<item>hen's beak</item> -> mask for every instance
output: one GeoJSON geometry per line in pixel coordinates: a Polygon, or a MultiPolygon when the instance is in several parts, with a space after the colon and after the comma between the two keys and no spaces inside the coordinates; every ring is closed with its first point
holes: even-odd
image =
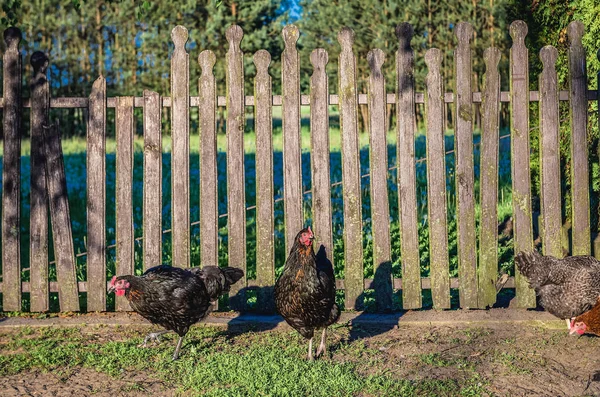
{"type": "Polygon", "coordinates": [[[109,286],[107,289],[107,293],[109,293],[114,292],[116,288],[115,287],[116,276],[113,276],[113,277],[109,286]]]}

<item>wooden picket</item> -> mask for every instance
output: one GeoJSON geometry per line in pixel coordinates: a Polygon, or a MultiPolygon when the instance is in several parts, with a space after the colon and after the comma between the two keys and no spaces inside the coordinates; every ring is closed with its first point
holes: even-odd
{"type": "Polygon", "coordinates": [[[175,48],[172,54],[171,63],[171,119],[172,153],[171,159],[172,169],[172,179],[171,183],[172,191],[172,239],[173,265],[180,267],[190,267],[190,244],[189,175],[189,56],[184,48],[188,38],[188,33],[186,28],[182,26],[176,26],[172,31],[171,35],[175,48]]]}
{"type": "Polygon", "coordinates": [[[48,271],[48,199],[46,181],[45,162],[43,142],[43,128],[48,126],[49,122],[50,92],[46,72],[49,60],[43,52],[36,51],[31,58],[31,64],[33,68],[33,78],[31,84],[31,101],[32,105],[31,112],[30,197],[30,272],[31,278],[30,310],[34,312],[43,312],[49,310],[48,271]]]}
{"type": "Polygon", "coordinates": [[[458,242],[458,268],[460,283],[460,307],[465,308],[477,308],[477,264],[475,222],[474,168],[473,149],[473,111],[471,81],[472,71],[470,41],[474,31],[470,24],[462,22],[456,26],[455,33],[458,43],[455,53],[455,123],[455,160],[456,167],[455,174],[456,198],[457,196],[456,210],[458,242]]]}
{"type": "Polygon", "coordinates": [[[435,308],[450,308],[449,262],[447,228],[446,173],[446,165],[445,156],[440,154],[445,152],[444,132],[445,118],[444,103],[442,97],[444,90],[444,85],[440,70],[442,58],[442,52],[437,49],[429,49],[424,56],[428,69],[426,80],[425,112],[427,121],[426,129],[427,135],[426,145],[428,193],[428,215],[430,259],[430,269],[433,304],[435,308]]]}
{"type": "MultiPolygon", "coordinates": [[[[116,136],[117,144],[116,167],[116,270],[118,275],[128,275],[134,273],[134,240],[132,191],[133,187],[133,150],[134,120],[133,97],[118,97],[116,112],[116,136]]],[[[116,297],[116,310],[128,310],[129,306],[126,297],[116,297]]]]}
{"type": "Polygon", "coordinates": [[[20,232],[20,197],[21,193],[20,182],[21,152],[21,119],[22,115],[21,98],[21,88],[22,74],[21,57],[19,51],[19,45],[21,38],[21,31],[16,28],[9,28],[4,33],[4,38],[6,51],[3,56],[3,65],[4,69],[3,80],[3,132],[4,138],[2,180],[2,264],[3,296],[3,311],[21,311],[21,281],[20,232]]]}
{"type": "Polygon", "coordinates": [[[382,70],[382,66],[385,60],[385,53],[378,48],[367,53],[367,58],[370,68],[369,90],[370,140],[369,152],[371,209],[373,240],[373,260],[375,299],[378,311],[384,312],[392,309],[392,287],[389,204],[387,186],[388,164],[386,132],[387,134],[386,117],[385,79],[382,70]]]}
{"type": "Polygon", "coordinates": [[[92,84],[92,91],[89,97],[89,109],[87,131],[87,205],[87,252],[87,311],[104,311],[106,307],[106,178],[106,108],[107,104],[106,91],[106,80],[101,76],[92,84]]]}
{"type": "Polygon", "coordinates": [[[557,80],[555,65],[559,53],[553,46],[545,46],[540,52],[540,58],[544,67],[539,77],[539,86],[541,94],[540,109],[540,132],[541,140],[540,144],[541,210],[542,227],[541,228],[542,246],[544,254],[562,258],[561,233],[562,222],[561,205],[561,179],[559,143],[559,108],[557,80]]]}
{"type": "MultiPolygon", "coordinates": [[[[227,135],[228,139],[227,158],[227,195],[228,217],[228,250],[229,266],[237,267],[246,272],[246,229],[244,145],[245,110],[243,54],[240,47],[243,36],[243,31],[239,26],[234,25],[226,30],[226,37],[229,44],[229,49],[226,55],[227,118],[227,135]]],[[[230,303],[233,308],[239,310],[245,308],[246,301],[244,288],[245,284],[245,277],[231,287],[230,294],[230,303]]]]}
{"type": "Polygon", "coordinates": [[[198,61],[203,73],[199,79],[200,102],[199,107],[201,124],[200,129],[200,211],[200,238],[202,242],[201,255],[201,265],[218,266],[218,193],[217,160],[216,111],[216,85],[213,70],[216,60],[214,53],[208,50],[202,52],[199,56],[198,61]]]}
{"type": "Polygon", "coordinates": [[[270,288],[275,282],[275,270],[273,265],[275,260],[274,247],[274,203],[273,158],[272,127],[272,84],[268,69],[271,62],[271,55],[265,50],[260,50],[254,54],[253,60],[257,71],[254,88],[254,99],[256,142],[256,204],[257,208],[256,223],[256,277],[259,288],[258,304],[262,311],[271,311],[273,304],[272,292],[270,288]]]}
{"type": "Polygon", "coordinates": [[[480,184],[481,222],[479,241],[478,302],[480,308],[491,307],[496,301],[496,290],[495,285],[497,280],[498,266],[498,235],[497,231],[498,215],[498,181],[500,94],[500,75],[498,71],[498,66],[500,59],[500,51],[496,48],[487,48],[484,53],[484,60],[486,64],[485,83],[482,105],[482,120],[483,128],[481,142],[480,184]]]}
{"type": "MultiPolygon", "coordinates": [[[[396,83],[397,111],[397,157],[399,204],[403,286],[402,291],[404,309],[416,309],[422,307],[420,262],[419,253],[416,188],[415,148],[414,147],[416,122],[415,107],[414,54],[410,44],[413,34],[413,27],[407,23],[402,23],[396,27],[396,35],[399,42],[399,48],[396,54],[396,67],[397,79],[396,83]]],[[[440,304],[439,297],[435,297],[436,304],[440,304]]]]}
{"type": "MultiPolygon", "coordinates": [[[[334,236],[329,125],[329,105],[338,106],[340,112],[342,177],[343,201],[344,276],[336,285],[345,292],[345,309],[361,309],[365,289],[374,289],[377,311],[393,310],[392,293],[401,288],[403,309],[417,309],[423,307],[423,289],[430,289],[434,309],[450,308],[450,288],[458,288],[461,308],[485,308],[496,304],[498,265],[498,203],[501,102],[510,103],[512,191],[515,252],[533,250],[529,102],[539,101],[540,141],[540,231],[543,253],[562,257],[570,247],[563,216],[572,223],[572,254],[591,253],[590,203],[587,116],[588,100],[600,100],[597,91],[587,91],[586,56],[582,43],[584,25],[576,21],[568,26],[569,91],[558,91],[556,63],[558,51],[548,45],[539,53],[544,68],[539,77],[539,91],[529,91],[528,51],[525,42],[528,26],[521,20],[510,25],[513,44],[509,54],[510,92],[500,92],[500,50],[491,47],[483,53],[486,67],[483,92],[472,92],[471,24],[456,24],[457,43],[454,59],[454,93],[446,92],[441,69],[443,54],[439,49],[429,49],[424,56],[428,71],[424,93],[415,92],[415,60],[411,42],[413,30],[409,23],[399,24],[395,31],[399,46],[395,59],[395,93],[385,93],[385,52],[376,48],[368,52],[369,78],[366,95],[357,93],[357,60],[353,50],[354,32],[346,27],[339,32],[338,93],[329,95],[326,51],[318,48],[311,53],[310,95],[301,95],[300,55],[296,45],[301,32],[292,24],[282,30],[284,49],[281,59],[282,95],[273,95],[270,71],[271,55],[264,49],[254,53],[255,72],[253,96],[244,96],[243,30],[234,24],[225,31],[229,47],[225,58],[226,96],[217,96],[216,55],[207,50],[200,53],[196,67],[201,67],[197,98],[189,95],[190,64],[185,47],[189,34],[182,25],[172,29],[171,97],[145,90],[142,97],[107,97],[106,80],[100,75],[87,98],[51,98],[47,71],[49,60],[41,51],[32,55],[31,99],[21,98],[22,71],[19,47],[21,32],[11,27],[4,34],[2,113],[4,137],[2,187],[2,311],[21,311],[21,293],[30,293],[30,311],[49,311],[51,293],[58,292],[61,311],[79,311],[80,293],[86,293],[87,311],[106,311],[107,250],[116,246],[116,274],[134,274],[134,242],[142,240],[144,269],[162,263],[162,239],[171,232],[173,266],[190,267],[190,259],[190,107],[198,107],[200,140],[200,265],[219,265],[219,244],[227,244],[227,264],[246,271],[247,210],[256,210],[256,280],[240,280],[230,291],[230,308],[246,310],[246,289],[258,288],[258,310],[272,310],[272,286],[274,282],[277,244],[275,201],[284,200],[285,252],[307,220],[316,233],[315,248],[333,262],[334,236]],[[87,280],[78,282],[59,129],[49,118],[50,108],[78,108],[87,110],[87,227],[85,272],[87,280]],[[386,106],[396,105],[398,216],[402,278],[392,278],[392,243],[388,181],[389,177],[386,106]],[[30,108],[31,146],[29,268],[20,261],[21,152],[22,108],[30,108]],[[446,103],[454,103],[455,171],[458,277],[450,278],[447,179],[445,133],[446,103]],[[107,108],[115,108],[116,144],[116,245],[106,245],[106,204],[107,108]],[[559,101],[569,101],[571,124],[571,213],[562,214],[559,139],[559,101]],[[136,108],[143,108],[143,237],[134,238],[133,159],[136,108]],[[427,218],[418,218],[415,146],[417,120],[415,106],[425,104],[427,195],[427,218]],[[162,112],[164,107],[170,108],[172,141],[171,228],[163,231],[162,112]],[[247,207],[244,142],[246,106],[253,106],[256,141],[256,207],[247,207]],[[218,160],[216,115],[218,106],[226,107],[227,159],[227,213],[219,215],[218,160]],[[283,107],[283,196],[275,197],[274,168],[273,106],[283,107]],[[473,134],[474,106],[480,102],[482,118],[479,201],[481,211],[479,236],[475,227],[476,193],[473,134]],[[310,105],[310,135],[311,189],[303,192],[300,106],[310,105]],[[358,104],[369,106],[369,174],[360,176],[358,104]],[[371,223],[374,278],[364,279],[364,225],[371,223]],[[52,223],[58,281],[49,281],[48,243],[48,214],[52,223]],[[421,277],[420,227],[428,228],[429,277],[421,277]],[[363,221],[362,182],[369,183],[370,215],[363,221]],[[227,238],[219,239],[219,218],[227,218],[227,238]],[[304,202],[312,199],[312,219],[305,219],[304,202]],[[30,281],[21,282],[21,270],[29,269],[30,281]]],[[[516,289],[517,307],[535,307],[535,295],[518,271],[503,287],[516,289]]],[[[116,310],[129,310],[125,299],[117,297],[116,310]]],[[[595,238],[593,254],[600,257],[600,237],[595,238]]]]}
{"type": "MultiPolygon", "coordinates": [[[[529,251],[533,250],[530,168],[529,105],[528,51],[524,42],[527,31],[527,25],[522,21],[515,21],[510,26],[510,32],[513,42],[510,52],[511,128],[512,194],[514,229],[514,252],[529,251]]],[[[522,308],[535,307],[536,303],[535,293],[529,286],[528,280],[515,270],[517,305],[522,308]]]]}
{"type": "Polygon", "coordinates": [[[323,49],[316,49],[311,53],[310,60],[314,70],[310,80],[310,105],[311,153],[312,199],[312,207],[314,231],[316,239],[315,246],[318,250],[324,249],[327,259],[333,263],[333,240],[331,194],[330,169],[329,120],[328,93],[329,88],[326,67],[328,60],[328,52],[323,49]]]}
{"type": "Polygon", "coordinates": [[[361,308],[362,303],[359,298],[364,288],[363,275],[362,213],[361,196],[360,159],[358,141],[358,125],[357,112],[358,104],[356,80],[356,60],[352,47],[354,40],[354,33],[352,29],[345,27],[338,33],[338,41],[341,47],[339,58],[339,87],[340,109],[340,123],[342,147],[342,161],[344,233],[345,280],[345,309],[361,308]]]}
{"type": "Polygon", "coordinates": [[[68,199],[67,194],[67,187],[58,121],[56,123],[46,126],[42,129],[44,153],[47,183],[49,204],[55,255],[60,311],[79,311],[80,308],[76,275],[76,267],[68,199]]]}
{"type": "Polygon", "coordinates": [[[304,219],[303,212],[301,152],[300,129],[300,69],[299,56],[296,47],[296,43],[299,37],[299,29],[294,25],[288,25],[282,31],[285,47],[282,56],[282,114],[283,136],[284,184],[284,208],[286,243],[286,253],[290,249],[298,232],[303,228],[304,219]]]}
{"type": "Polygon", "coordinates": [[[584,31],[584,25],[579,21],[573,21],[568,26],[567,32],[570,44],[568,52],[569,62],[569,86],[571,133],[571,190],[572,224],[572,255],[589,255],[591,250],[589,179],[580,175],[589,175],[588,158],[587,123],[587,86],[586,55],[581,41],[584,31]]]}
{"type": "Polygon", "coordinates": [[[143,207],[144,211],[143,226],[143,262],[144,270],[162,264],[162,149],[161,126],[161,98],[158,93],[144,90],[144,110],[143,119],[144,141],[143,165],[144,171],[143,207]]]}

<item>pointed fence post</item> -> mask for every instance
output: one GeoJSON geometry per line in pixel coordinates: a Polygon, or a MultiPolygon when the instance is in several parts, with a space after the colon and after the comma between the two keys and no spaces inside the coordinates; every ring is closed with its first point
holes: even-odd
{"type": "Polygon", "coordinates": [[[43,141],[43,128],[49,124],[50,91],[46,73],[49,61],[47,56],[43,52],[37,51],[31,55],[31,64],[33,68],[33,78],[31,84],[31,126],[30,201],[30,297],[31,301],[30,310],[34,312],[44,312],[49,310],[48,257],[48,202],[43,141]]]}
{"type": "Polygon", "coordinates": [[[583,23],[579,21],[573,21],[568,25],[567,32],[570,45],[568,52],[569,62],[569,87],[571,134],[571,190],[572,230],[572,255],[589,255],[591,248],[589,180],[587,129],[587,114],[588,108],[587,87],[586,54],[581,41],[585,30],[583,23]]]}
{"type": "Polygon", "coordinates": [[[481,221],[479,243],[478,302],[479,309],[493,306],[496,301],[497,294],[495,285],[497,280],[498,268],[498,234],[497,230],[498,220],[498,178],[499,144],[500,89],[500,75],[498,69],[501,54],[498,48],[491,47],[484,51],[484,59],[486,67],[485,80],[481,110],[483,127],[481,140],[480,169],[480,185],[481,221]]]}
{"type": "Polygon", "coordinates": [[[20,203],[21,187],[20,183],[21,151],[21,120],[22,116],[21,97],[22,71],[21,56],[19,52],[19,45],[22,35],[19,29],[11,27],[4,31],[4,38],[6,51],[3,56],[3,129],[4,141],[2,165],[2,249],[3,311],[21,311],[21,269],[20,246],[20,203]]]}
{"type": "MultiPolygon", "coordinates": [[[[524,21],[516,20],[510,26],[510,32],[513,42],[510,52],[511,138],[512,199],[513,207],[514,233],[514,253],[533,250],[530,167],[529,104],[528,51],[525,45],[525,39],[528,29],[524,21]]],[[[535,292],[529,286],[527,279],[521,275],[519,271],[515,268],[515,275],[517,306],[521,308],[531,308],[536,306],[535,292]]]]}
{"type": "Polygon", "coordinates": [[[338,41],[341,46],[341,52],[339,56],[339,85],[340,119],[342,150],[342,165],[344,216],[344,247],[345,269],[345,309],[360,309],[362,305],[361,295],[364,289],[363,262],[361,185],[358,138],[358,120],[357,115],[358,99],[356,81],[356,60],[352,47],[354,40],[354,33],[351,28],[344,27],[338,34],[338,41]]]}
{"type": "Polygon", "coordinates": [[[172,265],[185,268],[190,266],[190,244],[189,169],[189,56],[184,48],[188,38],[188,30],[182,26],[177,26],[172,31],[171,36],[175,47],[171,61],[171,114],[172,154],[171,158],[172,166],[172,248],[173,252],[172,265]]]}
{"type": "MultiPolygon", "coordinates": [[[[246,272],[246,218],[244,148],[245,109],[243,55],[240,46],[243,36],[242,28],[233,24],[226,32],[226,37],[229,43],[229,49],[226,55],[227,125],[228,146],[227,151],[227,193],[228,215],[228,246],[229,266],[236,267],[246,272]]],[[[246,284],[245,277],[233,285],[230,290],[230,305],[233,310],[243,310],[246,306],[245,288],[246,284]]]]}
{"type": "Polygon", "coordinates": [[[379,49],[373,49],[367,55],[367,59],[370,69],[369,92],[370,140],[369,152],[371,211],[373,238],[373,259],[375,299],[378,312],[390,311],[392,307],[393,284],[392,284],[389,205],[387,184],[388,166],[387,148],[386,103],[385,80],[382,70],[382,66],[385,61],[385,53],[379,49]]]}
{"type": "Polygon", "coordinates": [[[460,304],[461,308],[477,308],[477,261],[475,223],[474,165],[473,150],[473,110],[471,80],[472,70],[470,41],[474,31],[470,24],[461,21],[456,27],[455,32],[458,42],[454,58],[455,62],[455,144],[456,204],[458,251],[458,268],[459,274],[460,304]]]}
{"type": "MultiPolygon", "coordinates": [[[[397,79],[396,83],[397,133],[397,152],[399,211],[402,266],[402,300],[404,309],[416,309],[421,308],[422,304],[417,212],[415,150],[416,108],[415,101],[414,54],[410,43],[413,36],[413,28],[410,24],[405,22],[396,27],[396,35],[399,42],[399,48],[396,54],[396,69],[397,79]]],[[[433,299],[439,304],[439,300],[433,299]]]]}
{"type": "Polygon", "coordinates": [[[541,225],[540,232],[542,240],[542,246],[544,254],[559,258],[563,256],[561,241],[562,218],[560,152],[559,143],[559,95],[555,65],[558,55],[557,49],[551,46],[544,46],[540,52],[540,58],[543,64],[543,70],[539,77],[540,103],[539,109],[540,119],[540,164],[541,184],[540,188],[541,200],[541,225]]]}

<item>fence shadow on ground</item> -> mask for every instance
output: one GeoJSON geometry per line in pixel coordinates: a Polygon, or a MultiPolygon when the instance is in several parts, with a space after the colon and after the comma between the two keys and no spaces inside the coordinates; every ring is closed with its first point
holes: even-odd
{"type": "Polygon", "coordinates": [[[364,301],[367,294],[363,291],[355,301],[355,308],[363,311],[351,321],[351,326],[348,341],[350,342],[362,338],[375,336],[389,331],[397,327],[398,322],[405,312],[403,311],[394,311],[392,300],[393,293],[392,272],[392,263],[388,261],[380,264],[377,268],[375,272],[372,286],[374,290],[376,313],[365,311],[364,301]]]}

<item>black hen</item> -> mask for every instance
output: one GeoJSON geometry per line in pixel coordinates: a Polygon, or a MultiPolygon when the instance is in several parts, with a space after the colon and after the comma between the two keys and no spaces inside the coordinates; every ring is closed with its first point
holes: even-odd
{"type": "Polygon", "coordinates": [[[223,269],[212,266],[206,266],[202,268],[185,269],[162,265],[147,270],[141,277],[130,275],[113,277],[108,291],[127,298],[133,310],[151,322],[162,326],[167,329],[161,332],[151,333],[144,339],[143,347],[150,340],[159,340],[158,337],[166,332],[173,331],[179,335],[179,340],[172,359],[177,360],[182,342],[190,327],[208,314],[212,304],[224,293],[229,291],[229,287],[245,275],[242,270],[229,267],[223,269]]]}
{"type": "Polygon", "coordinates": [[[316,353],[317,357],[326,351],[325,339],[327,327],[337,321],[340,314],[339,309],[335,302],[336,291],[334,274],[331,265],[324,255],[318,259],[315,255],[312,244],[314,237],[310,227],[301,230],[296,237],[282,274],[274,286],[274,296],[277,311],[285,320],[292,327],[309,340],[308,359],[312,361],[312,342],[315,329],[323,328],[321,343],[316,353]]]}
{"type": "Polygon", "coordinates": [[[536,251],[528,253],[521,252],[515,256],[515,262],[519,270],[529,281],[530,286],[534,289],[539,298],[539,304],[552,314],[562,319],[567,319],[567,324],[572,319],[591,309],[597,302],[600,296],[600,262],[591,256],[575,256],[559,259],[549,256],[543,256],[536,251]]]}

